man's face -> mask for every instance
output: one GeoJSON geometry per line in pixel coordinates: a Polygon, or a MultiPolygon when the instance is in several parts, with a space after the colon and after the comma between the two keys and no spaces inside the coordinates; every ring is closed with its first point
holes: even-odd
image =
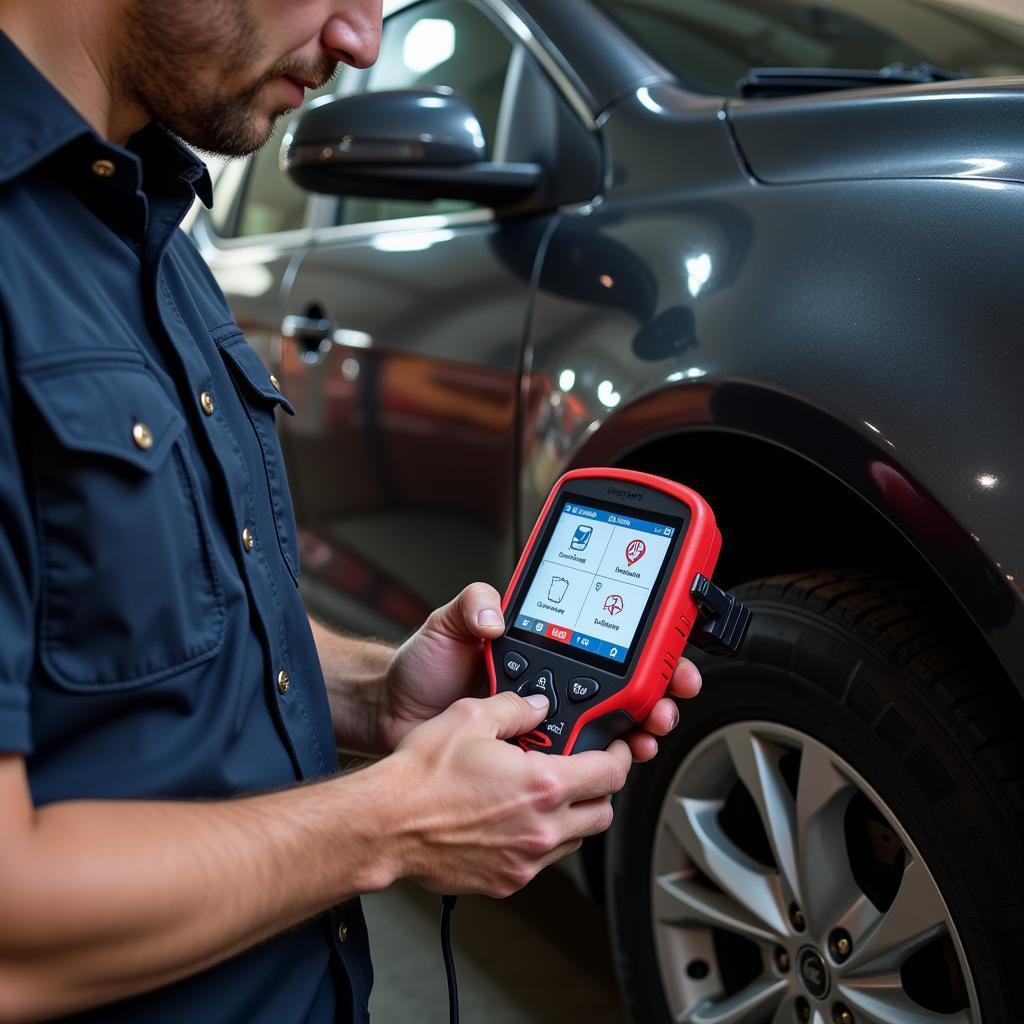
{"type": "Polygon", "coordinates": [[[380,36],[381,0],[126,0],[122,60],[118,82],[122,97],[143,107],[147,113],[197,149],[228,156],[244,156],[258,149],[269,138],[277,118],[301,105],[304,88],[317,89],[331,79],[339,62],[366,68],[376,59],[380,36]]]}

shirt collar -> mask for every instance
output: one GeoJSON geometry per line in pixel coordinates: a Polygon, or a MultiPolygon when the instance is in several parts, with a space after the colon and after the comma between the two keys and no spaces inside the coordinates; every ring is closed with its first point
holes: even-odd
{"type": "MultiPolygon", "coordinates": [[[[4,137],[4,146],[0,153],[0,184],[12,180],[53,155],[85,137],[90,138],[93,144],[121,154],[125,151],[99,138],[86,121],[22,53],[8,36],[0,30],[0,94],[6,99],[0,121],[4,137]]],[[[212,205],[212,184],[207,168],[187,147],[159,125],[153,124],[138,133],[129,141],[129,146],[142,160],[148,182],[155,177],[171,174],[187,182],[207,208],[212,205]]]]}

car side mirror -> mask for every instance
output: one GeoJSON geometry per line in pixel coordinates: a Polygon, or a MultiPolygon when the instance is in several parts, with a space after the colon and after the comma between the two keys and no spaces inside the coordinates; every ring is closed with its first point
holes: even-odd
{"type": "Polygon", "coordinates": [[[289,129],[282,144],[281,159],[283,168],[301,188],[320,193],[417,200],[462,199],[497,208],[523,202],[543,184],[544,172],[538,164],[488,162],[483,129],[470,105],[450,91],[399,90],[320,98],[303,111],[289,129]]]}

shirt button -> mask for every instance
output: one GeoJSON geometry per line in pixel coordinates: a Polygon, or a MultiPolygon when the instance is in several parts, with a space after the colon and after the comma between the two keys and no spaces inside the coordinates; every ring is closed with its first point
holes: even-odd
{"type": "Polygon", "coordinates": [[[337,933],[339,942],[344,944],[347,940],[348,934],[347,926],[343,923],[341,923],[338,928],[337,933]]]}
{"type": "Polygon", "coordinates": [[[282,669],[277,676],[277,687],[280,694],[284,695],[288,691],[290,684],[290,678],[286,670],[282,669]]]}
{"type": "Polygon", "coordinates": [[[274,389],[280,392],[282,388],[278,379],[275,375],[271,374],[269,378],[270,382],[274,389]]]}
{"type": "Polygon", "coordinates": [[[145,451],[150,449],[154,442],[154,437],[149,427],[143,423],[137,422],[134,426],[132,432],[132,436],[135,443],[141,450],[145,451]]]}
{"type": "Polygon", "coordinates": [[[110,177],[114,174],[116,169],[114,163],[107,159],[97,159],[91,166],[92,172],[99,177],[104,178],[110,177]]]}
{"type": "Polygon", "coordinates": [[[200,401],[203,412],[208,416],[212,415],[214,411],[214,402],[212,396],[209,392],[203,391],[200,397],[200,401]]]}
{"type": "Polygon", "coordinates": [[[251,551],[255,542],[254,533],[247,527],[243,529],[242,536],[242,541],[244,549],[247,553],[251,551]]]}

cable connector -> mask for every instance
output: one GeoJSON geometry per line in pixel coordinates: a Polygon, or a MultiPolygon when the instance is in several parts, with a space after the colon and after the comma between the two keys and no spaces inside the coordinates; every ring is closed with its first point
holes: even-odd
{"type": "Polygon", "coordinates": [[[723,591],[702,574],[698,573],[695,577],[690,592],[698,606],[700,613],[689,638],[690,642],[705,652],[715,655],[735,655],[742,644],[751,620],[751,612],[738,599],[723,591]]]}

